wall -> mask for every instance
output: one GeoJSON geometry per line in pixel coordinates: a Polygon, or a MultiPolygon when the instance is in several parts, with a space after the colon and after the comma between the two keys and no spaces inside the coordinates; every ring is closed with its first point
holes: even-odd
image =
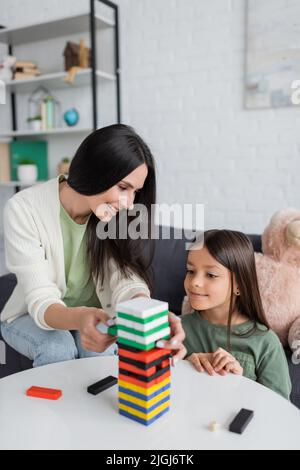
{"type": "MultiPolygon", "coordinates": [[[[121,17],[122,86],[123,100],[123,121],[134,126],[150,144],[157,161],[159,190],[158,194],[159,202],[168,203],[206,203],[206,227],[224,227],[238,229],[248,232],[261,232],[273,211],[288,206],[299,206],[300,144],[300,109],[288,109],[244,111],[243,102],[246,19],[246,0],[123,0],[119,0],[121,17]]],[[[53,0],[46,2],[35,0],[1,0],[1,4],[0,23],[12,26],[23,23],[38,21],[48,18],[80,11],[85,2],[81,0],[53,0]]]]}

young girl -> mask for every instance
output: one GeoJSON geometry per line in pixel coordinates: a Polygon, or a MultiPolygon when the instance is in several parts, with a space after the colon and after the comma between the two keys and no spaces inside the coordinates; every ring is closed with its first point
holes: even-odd
{"type": "Polygon", "coordinates": [[[242,375],[258,382],[289,399],[291,384],[286,357],[278,337],[269,328],[263,309],[258,286],[253,247],[249,239],[243,233],[226,230],[211,230],[204,233],[204,247],[194,245],[188,254],[185,289],[194,313],[183,316],[182,322],[186,335],[185,345],[187,350],[187,358],[199,372],[205,371],[212,375],[232,373],[242,375]]]}

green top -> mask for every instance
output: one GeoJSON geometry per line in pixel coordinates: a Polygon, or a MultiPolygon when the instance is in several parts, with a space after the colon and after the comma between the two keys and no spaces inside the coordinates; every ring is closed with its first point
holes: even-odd
{"type": "MultiPolygon", "coordinates": [[[[250,321],[243,323],[234,327],[231,336],[231,353],[244,369],[243,375],[248,378],[256,381],[278,393],[289,400],[291,391],[291,383],[287,361],[283,348],[276,334],[272,331],[267,329],[264,325],[258,324],[258,330],[247,337],[240,337],[235,335],[234,332],[240,334],[249,331],[254,324],[250,321]]],[[[203,318],[200,312],[195,312],[182,316],[182,324],[186,334],[186,338],[184,343],[187,350],[187,355],[198,352],[207,353],[215,352],[220,347],[227,350],[227,326],[213,324],[203,318]]]]}
{"type": "Polygon", "coordinates": [[[62,205],[60,207],[60,223],[62,232],[64,249],[64,257],[65,271],[67,290],[63,300],[68,307],[84,306],[101,308],[101,304],[96,293],[94,281],[90,276],[89,263],[87,262],[86,243],[86,230],[88,222],[84,224],[78,224],[71,218],[62,205]]]}

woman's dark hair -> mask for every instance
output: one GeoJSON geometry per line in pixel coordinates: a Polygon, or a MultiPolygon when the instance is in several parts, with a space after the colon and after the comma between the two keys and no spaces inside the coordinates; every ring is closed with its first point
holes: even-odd
{"type": "MultiPolygon", "coordinates": [[[[148,216],[148,240],[117,239],[111,239],[99,240],[96,231],[99,220],[93,213],[90,217],[87,228],[87,251],[91,269],[91,275],[103,283],[104,277],[104,267],[110,259],[114,260],[117,266],[125,277],[130,277],[130,272],[134,272],[144,280],[151,290],[153,286],[150,268],[154,251],[153,241],[151,239],[152,214],[151,205],[156,203],[156,183],[154,159],[149,148],[139,135],[129,126],[118,124],[99,129],[88,136],[81,144],[71,162],[68,179],[69,186],[78,193],[85,195],[95,195],[106,191],[115,185],[142,164],[147,164],[148,172],[143,188],[136,194],[135,203],[143,204],[147,208],[148,216]]],[[[117,213],[117,232],[118,234],[119,215],[117,213]]],[[[128,222],[134,218],[128,216],[128,222]]]]}
{"type": "Polygon", "coordinates": [[[232,316],[235,307],[253,323],[253,327],[249,331],[239,336],[248,336],[258,330],[258,323],[265,325],[269,330],[269,325],[265,315],[259,290],[253,246],[247,235],[237,231],[223,230],[209,230],[204,233],[204,245],[212,256],[216,260],[230,271],[231,281],[231,288],[230,303],[228,319],[228,347],[230,350],[230,340],[232,316]],[[238,286],[240,295],[236,297],[236,301],[234,306],[233,291],[233,286],[234,276],[238,286]]]}

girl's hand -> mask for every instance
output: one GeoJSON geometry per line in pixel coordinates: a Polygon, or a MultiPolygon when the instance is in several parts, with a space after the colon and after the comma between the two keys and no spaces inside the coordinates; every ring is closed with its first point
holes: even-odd
{"type": "Polygon", "coordinates": [[[170,311],[168,316],[171,332],[171,337],[169,341],[163,340],[159,341],[155,344],[159,348],[169,349],[173,351],[172,362],[173,367],[179,360],[184,358],[187,352],[185,346],[182,344],[185,338],[185,333],[182,327],[180,318],[170,311]]]}
{"type": "Polygon", "coordinates": [[[99,332],[96,327],[101,322],[108,326],[110,326],[107,323],[110,318],[104,310],[98,308],[88,307],[79,307],[78,329],[80,333],[81,343],[83,348],[90,351],[97,352],[103,352],[111,345],[115,342],[117,338],[110,335],[99,332]]]}
{"type": "Polygon", "coordinates": [[[217,374],[212,365],[213,357],[213,353],[192,353],[187,359],[195,368],[198,372],[204,372],[206,371],[209,375],[214,376],[218,375],[217,374]]]}
{"type": "Polygon", "coordinates": [[[216,372],[221,375],[225,375],[228,373],[232,373],[238,375],[243,375],[243,369],[237,360],[232,355],[222,348],[218,348],[216,352],[213,355],[212,362],[212,366],[216,372]]]}

